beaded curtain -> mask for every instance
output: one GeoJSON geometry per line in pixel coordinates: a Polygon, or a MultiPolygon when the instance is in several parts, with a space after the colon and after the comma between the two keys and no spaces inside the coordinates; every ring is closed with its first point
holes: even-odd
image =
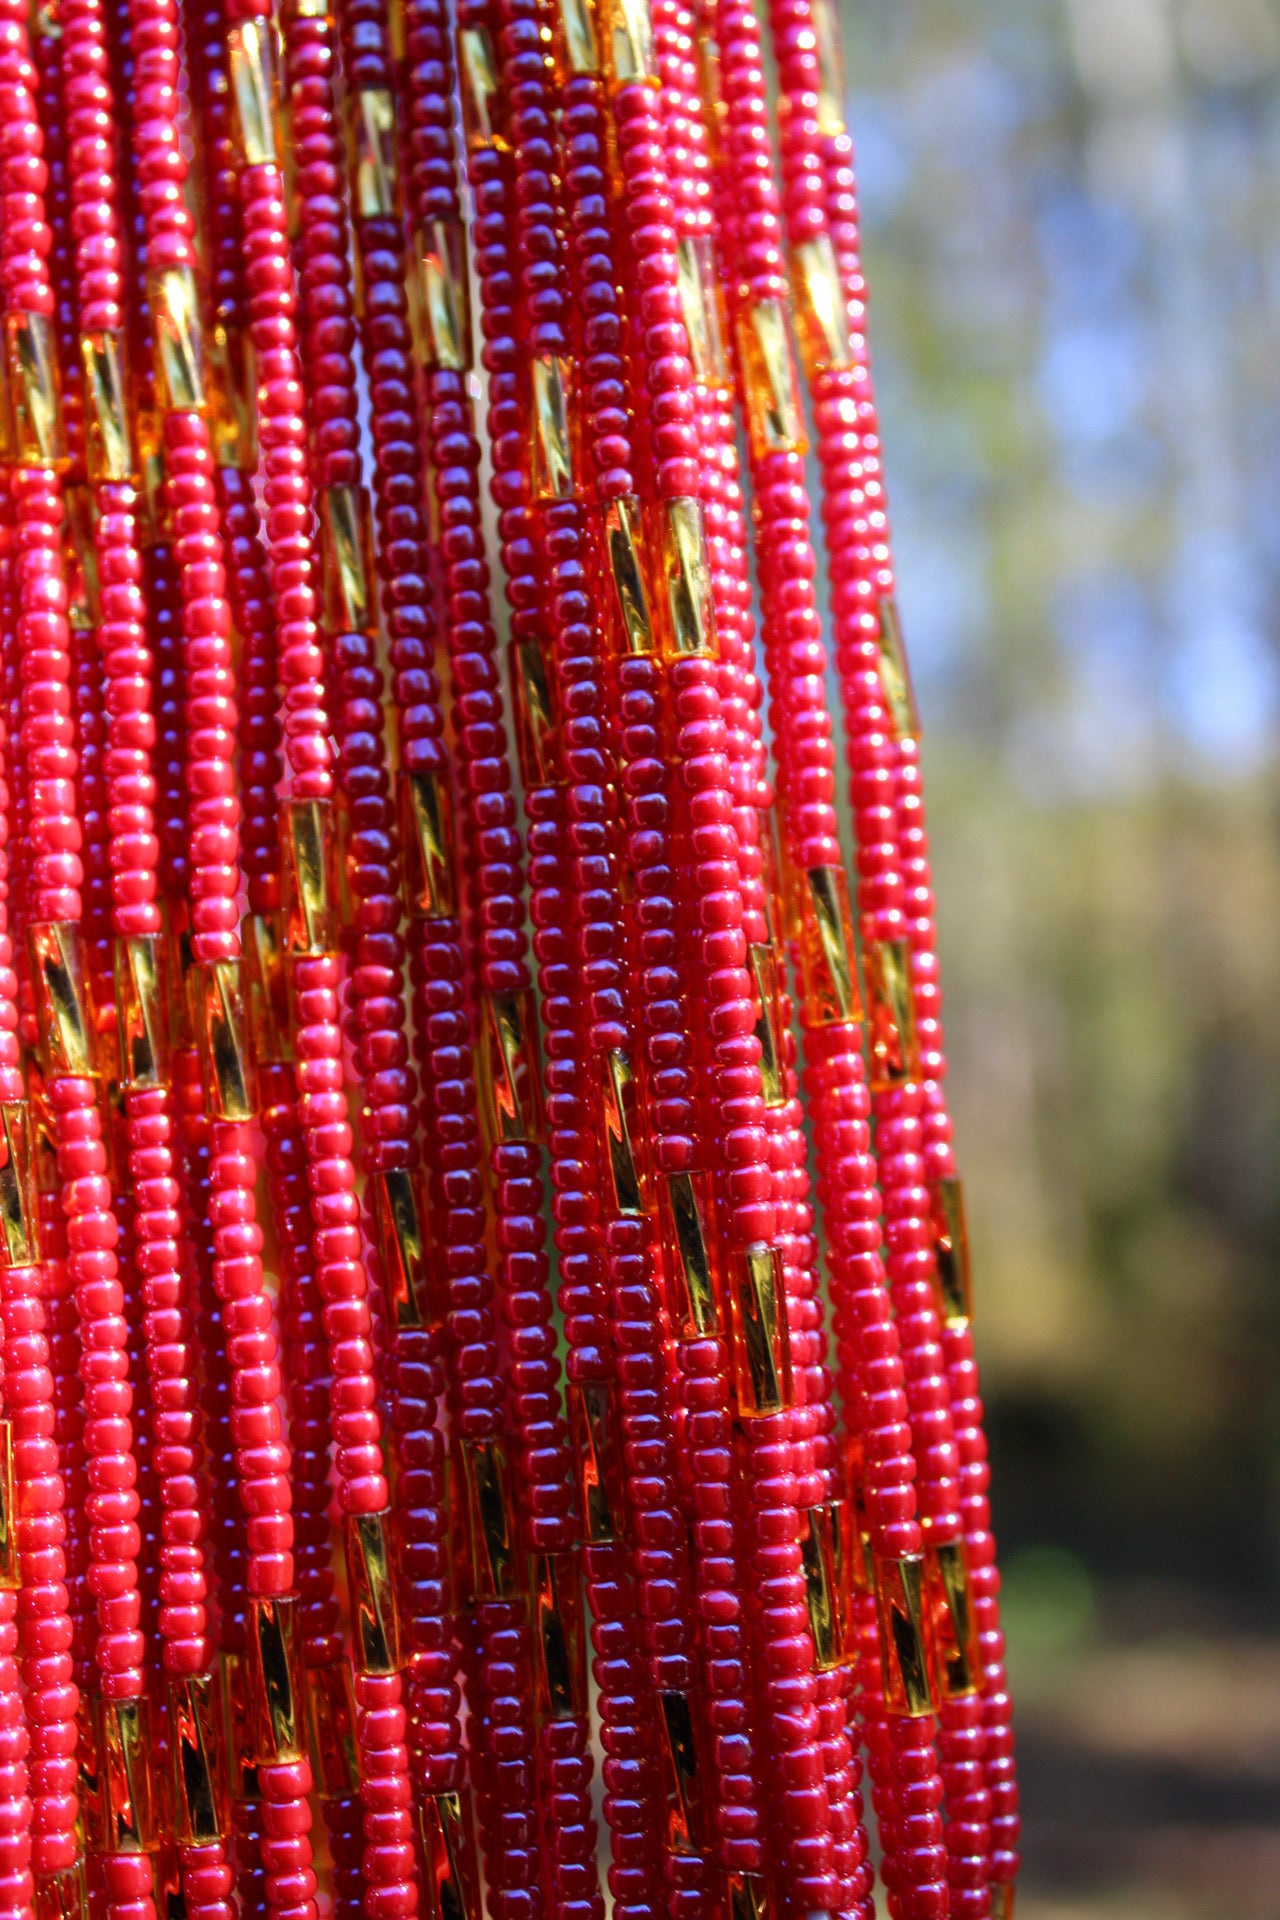
{"type": "Polygon", "coordinates": [[[0,0],[0,719],[0,1370],[0,1920],[348,1920],[604,1920],[746,1920],[874,1913],[863,1769],[894,1920],[1010,1920],[1019,1831],[960,1186],[952,1152],[916,711],[897,619],[836,25],[825,0],[549,0],[284,0],[17,0],[0,0]],[[855,846],[847,867],[835,807],[847,780],[855,846]]]}

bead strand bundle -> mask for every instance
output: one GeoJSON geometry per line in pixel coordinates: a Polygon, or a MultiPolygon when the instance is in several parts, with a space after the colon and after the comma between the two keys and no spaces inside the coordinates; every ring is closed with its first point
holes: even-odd
{"type": "Polygon", "coordinates": [[[837,32],[828,1],[523,0],[215,0],[0,1],[0,1920],[320,1920],[604,1920],[871,1920],[875,1851],[893,1920],[1011,1920],[1019,1821],[961,1193],[951,1141],[917,716],[898,623],[837,32]],[[855,838],[848,867],[836,807],[843,765],[855,838]]]}

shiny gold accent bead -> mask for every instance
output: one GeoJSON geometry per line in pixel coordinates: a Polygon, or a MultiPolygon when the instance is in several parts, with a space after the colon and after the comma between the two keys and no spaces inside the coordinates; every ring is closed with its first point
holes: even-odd
{"type": "Polygon", "coordinates": [[[666,502],[661,524],[661,548],[664,583],[665,647],[668,656],[713,658],[717,655],[710,566],[701,501],[689,496],[666,502]]]}
{"type": "Polygon", "coordinates": [[[247,18],[230,30],[228,41],[231,88],[235,111],[234,119],[239,158],[245,166],[279,166],[282,150],[279,122],[279,53],[276,31],[270,19],[247,18]]]}
{"type": "Polygon", "coordinates": [[[805,1025],[822,1026],[854,1023],[863,1016],[858,988],[853,921],[847,877],[842,865],[810,869],[806,876],[808,900],[799,931],[800,971],[805,1025]]]}
{"type": "Polygon", "coordinates": [[[948,1327],[963,1324],[972,1318],[972,1288],[970,1250],[963,1185],[958,1177],[948,1176],[937,1181],[934,1188],[935,1253],[943,1320],[948,1327]]]}
{"type": "Polygon", "coordinates": [[[47,1079],[61,1075],[90,1076],[96,1072],[93,1044],[93,1031],[88,1018],[82,936],[77,922],[50,922],[33,925],[28,931],[28,948],[39,1029],[41,1065],[47,1079]]]}
{"type": "Polygon", "coordinates": [[[728,384],[729,376],[720,285],[716,270],[713,242],[709,234],[680,238],[677,248],[678,282],[683,317],[690,350],[690,360],[695,379],[705,384],[721,386],[728,384]]]}
{"type": "Polygon", "coordinates": [[[281,844],[286,950],[293,957],[326,955],[336,951],[338,939],[337,886],[333,809],[331,803],[316,799],[295,799],[286,803],[281,814],[281,844]]]}
{"type": "Polygon", "coordinates": [[[116,330],[95,330],[80,335],[79,348],[83,379],[86,471],[90,481],[127,482],[135,472],[126,397],[123,332],[116,330]]]}
{"type": "Polygon", "coordinates": [[[164,465],[160,417],[152,405],[135,408],[135,437],[139,479],[137,517],[137,535],[140,547],[144,550],[154,546],[167,536],[168,517],[164,493],[164,465]]]}
{"type": "Polygon", "coordinates": [[[349,110],[353,214],[362,219],[394,217],[397,209],[397,164],[395,146],[395,104],[391,90],[382,88],[357,89],[350,97],[349,110]]]}
{"type": "Polygon", "coordinates": [[[588,1709],[587,1664],[582,1592],[576,1552],[536,1553],[531,1572],[536,1670],[537,1709],[541,1719],[553,1721],[586,1717],[588,1709]]]}
{"type": "Polygon", "coordinates": [[[919,1076],[918,1046],[908,948],[904,940],[866,942],[863,953],[863,978],[866,1006],[870,1085],[873,1092],[887,1089],[919,1076]]]}
{"type": "Polygon", "coordinates": [[[424,1796],[420,1816],[423,1855],[426,1920],[481,1920],[480,1892],[469,1800],[456,1791],[424,1796]]]}
{"type": "Polygon", "coordinates": [[[845,88],[841,39],[835,0],[811,0],[811,14],[819,72],[818,105],[817,115],[819,130],[825,137],[844,132],[844,94],[845,88]]]}
{"type": "Polygon", "coordinates": [[[606,63],[611,80],[618,86],[637,81],[656,84],[658,79],[654,48],[653,26],[649,0],[606,0],[600,12],[606,52],[606,63]]]}
{"type": "Polygon", "coordinates": [[[376,608],[370,582],[374,579],[372,517],[368,493],[362,486],[339,484],[322,489],[317,502],[320,530],[323,622],[330,634],[372,634],[376,628],[376,608]]]}
{"type": "Polygon", "coordinates": [[[98,625],[101,617],[100,579],[95,533],[99,517],[95,489],[87,485],[66,484],[62,490],[65,514],[63,545],[67,579],[68,603],[68,624],[74,632],[87,633],[98,625]]]}
{"type": "Polygon", "coordinates": [[[682,1171],[665,1176],[662,1182],[664,1252],[669,1275],[680,1283],[681,1307],[677,1325],[681,1338],[695,1338],[719,1331],[711,1175],[682,1171]]]}
{"type": "Polygon", "coordinates": [[[347,1799],[359,1793],[361,1777],[356,1730],[356,1713],[351,1668],[345,1657],[338,1657],[320,1667],[307,1670],[309,1743],[316,1789],[321,1799],[347,1799]]]}
{"type": "Polygon", "coordinates": [[[852,1571],[861,1552],[854,1536],[856,1514],[852,1502],[832,1501],[808,1509],[801,1522],[801,1547],[806,1586],[806,1599],[818,1671],[829,1671],[843,1665],[855,1656],[854,1624],[849,1613],[853,1587],[852,1571]]]}
{"type": "Polygon", "coordinates": [[[761,1075],[764,1103],[767,1109],[776,1109],[784,1105],[787,1097],[783,1049],[779,1022],[780,1014],[777,957],[772,945],[752,942],[748,948],[748,961],[761,1011],[755,1030],[761,1049],[761,1075]]]}
{"type": "Polygon", "coordinates": [[[542,644],[535,638],[513,641],[510,655],[513,716],[521,781],[527,792],[561,785],[557,736],[558,732],[554,684],[547,673],[542,644]]]}
{"type": "Polygon", "coordinates": [[[168,1688],[168,1725],[173,1774],[173,1800],[177,1841],[183,1845],[213,1845],[223,1837],[226,1826],[225,1783],[221,1774],[222,1746],[216,1683],[211,1673],[170,1680],[168,1688]]]}
{"type": "Polygon", "coordinates": [[[420,1327],[435,1317],[430,1311],[426,1232],[426,1201],[421,1174],[407,1169],[385,1169],[370,1176],[370,1186],[378,1243],[388,1296],[397,1329],[420,1327]]]}
{"type": "Polygon", "coordinates": [[[257,464],[257,430],[256,363],[252,339],[247,328],[229,329],[220,322],[214,326],[206,341],[206,354],[212,437],[217,466],[251,473],[257,464]]]}
{"type": "Polygon", "coordinates": [[[89,1920],[89,1900],[84,1857],[80,1855],[70,1867],[34,1875],[33,1920],[89,1920]]]}
{"type": "Polygon", "coordinates": [[[991,1905],[990,1910],[991,1920],[1014,1920],[1016,1889],[1012,1884],[1005,1883],[991,1887],[991,1905]]]}
{"type": "Polygon", "coordinates": [[[154,332],[156,397],[161,412],[201,412],[206,404],[203,339],[195,277],[190,267],[171,267],[149,277],[148,296],[154,332]]]}
{"type": "Polygon", "coordinates": [[[645,564],[640,504],[634,497],[626,496],[607,502],[604,513],[604,533],[624,647],[629,654],[646,655],[654,651],[654,638],[645,585],[645,564]]]}
{"type": "Polygon", "coordinates": [[[98,1760],[101,1830],[99,1836],[89,1835],[107,1852],[129,1854],[147,1852],[156,1842],[156,1823],[152,1792],[152,1772],[154,1744],[150,1734],[148,1701],[139,1699],[111,1702],[99,1698],[95,1704],[95,1725],[98,1760]]]}
{"type": "Polygon", "coordinates": [[[253,1756],[259,1764],[296,1761],[304,1757],[305,1746],[296,1596],[251,1599],[247,1661],[248,1695],[253,1756]]]}
{"type": "Polygon", "coordinates": [[[921,731],[919,715],[902,636],[896,601],[883,596],[878,603],[879,629],[878,641],[880,678],[896,736],[899,740],[918,737],[921,731]]]}
{"type": "Polygon", "coordinates": [[[129,1089],[152,1088],[162,1084],[167,1064],[168,1045],[166,996],[163,989],[161,941],[155,936],[129,936],[116,938],[113,951],[113,971],[122,1085],[129,1089]]]}
{"type": "Polygon", "coordinates": [[[532,482],[534,499],[544,501],[571,498],[574,490],[573,468],[569,425],[570,363],[562,357],[541,354],[531,361],[532,400],[531,419],[533,434],[532,457],[532,482]]]}
{"type": "Polygon", "coordinates": [[[253,1083],[251,1058],[248,1050],[242,963],[238,960],[225,960],[198,967],[193,975],[195,1027],[204,1075],[206,1094],[211,1103],[211,1118],[242,1122],[253,1117],[253,1083]]]}
{"type": "Polygon", "coordinates": [[[804,453],[806,445],[787,310],[783,301],[773,298],[756,303],[740,316],[738,334],[749,439],[752,454],[758,458],[780,451],[804,453]]]}
{"type": "Polygon", "coordinates": [[[466,371],[472,364],[470,302],[465,230],[460,220],[437,220],[419,228],[417,244],[420,264],[424,334],[424,363],[426,370],[466,371]]]}
{"type": "Polygon", "coordinates": [[[368,1675],[387,1675],[397,1671],[400,1664],[398,1616],[389,1541],[390,1513],[348,1514],[345,1523],[345,1544],[356,1671],[368,1675]]]}
{"type": "Polygon", "coordinates": [[[747,1419],[775,1414],[790,1404],[792,1386],[789,1336],[781,1260],[778,1250],[765,1242],[748,1244],[736,1257],[732,1291],[735,1377],[739,1415],[747,1419]]]}
{"type": "Polygon", "coordinates": [[[970,1696],[979,1691],[983,1677],[976,1617],[973,1605],[967,1553],[962,1539],[926,1549],[924,1579],[929,1648],[932,1655],[935,1691],[939,1698],[952,1699],[970,1696]]]}
{"type": "Polygon", "coordinates": [[[678,1855],[697,1852],[701,1833],[703,1786],[694,1717],[688,1693],[665,1688],[659,1692],[663,1741],[661,1758],[664,1781],[667,1819],[666,1846],[678,1855]]]}
{"type": "Polygon", "coordinates": [[[763,1876],[738,1872],[727,1876],[727,1903],[729,1920],[768,1920],[773,1910],[767,1882],[763,1876]]]}
{"type": "Polygon", "coordinates": [[[258,1067],[286,1063],[292,1056],[288,986],[285,965],[282,915],[277,911],[249,915],[244,925],[248,1024],[252,1045],[252,1058],[258,1067]]]}
{"type": "Polygon", "coordinates": [[[925,1633],[922,1559],[915,1556],[894,1560],[876,1559],[875,1571],[884,1695],[887,1712],[919,1718],[933,1711],[925,1633]]]}
{"type": "Polygon", "coordinates": [[[582,1510],[585,1540],[592,1545],[616,1543],[620,1538],[622,1471],[621,1440],[613,1391],[609,1383],[596,1381],[568,1384],[567,1399],[582,1510]]]}
{"type": "Polygon", "coordinates": [[[404,851],[404,877],[407,903],[410,913],[432,920],[453,917],[457,910],[457,894],[453,860],[450,793],[447,774],[442,771],[430,773],[401,773],[402,844],[404,851]]]}
{"type": "Polygon", "coordinates": [[[624,1216],[640,1216],[644,1210],[642,1186],[634,1139],[638,1093],[630,1060],[623,1050],[610,1050],[601,1063],[601,1085],[604,1131],[616,1210],[624,1216]]]}
{"type": "Polygon", "coordinates": [[[474,1597],[478,1600],[511,1598],[519,1589],[519,1565],[513,1493],[505,1447],[499,1439],[464,1439],[460,1449],[468,1528],[470,1571],[474,1597]]]}
{"type": "Polygon", "coordinates": [[[30,1267],[39,1261],[39,1218],[37,1200],[35,1145],[30,1108],[26,1099],[0,1104],[0,1211],[0,1267],[9,1269],[30,1267]]]}
{"type": "Polygon", "coordinates": [[[537,1141],[541,1136],[537,1013],[531,988],[515,990],[490,990],[481,995],[480,1020],[479,1077],[482,1107],[489,1140],[493,1143],[508,1141],[537,1141]]]}
{"type": "Polygon", "coordinates": [[[824,234],[796,246],[791,259],[791,275],[800,350],[806,373],[811,381],[822,370],[848,367],[852,361],[848,312],[831,238],[824,234]]]}
{"type": "Polygon", "coordinates": [[[219,1664],[226,1754],[231,1797],[237,1802],[254,1801],[260,1797],[258,1774],[257,1745],[254,1734],[254,1710],[248,1683],[249,1662],[238,1652],[222,1651],[219,1664]]]}
{"type": "Polygon", "coordinates": [[[557,0],[553,38],[557,67],[561,78],[574,74],[597,74],[600,66],[590,0],[557,0]]]}
{"type": "Polygon", "coordinates": [[[0,1421],[0,1591],[17,1592],[20,1586],[20,1572],[17,1531],[16,1491],[14,1472],[13,1437],[11,1423],[7,1419],[0,1421]]]}
{"type": "Polygon", "coordinates": [[[7,440],[9,461],[20,467],[65,467],[69,459],[62,409],[56,340],[52,321],[47,315],[13,312],[4,317],[5,363],[9,414],[7,440]]]}
{"type": "Polygon", "coordinates": [[[508,142],[498,128],[501,99],[492,40],[486,29],[464,26],[457,33],[457,57],[464,131],[469,152],[495,148],[506,150],[508,142]]]}

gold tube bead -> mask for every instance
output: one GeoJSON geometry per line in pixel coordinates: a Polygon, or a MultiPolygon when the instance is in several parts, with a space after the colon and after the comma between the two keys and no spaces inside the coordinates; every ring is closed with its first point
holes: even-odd
{"type": "Polygon", "coordinates": [[[823,234],[796,246],[791,257],[791,280],[797,319],[798,342],[807,377],[812,380],[824,370],[846,368],[853,362],[847,305],[830,236],[823,234]]]}
{"type": "Polygon", "coordinates": [[[676,1318],[679,1337],[689,1339],[717,1333],[720,1326],[718,1298],[721,1285],[716,1244],[712,1176],[705,1172],[680,1171],[663,1177],[660,1184],[660,1211],[665,1265],[672,1291],[678,1293],[679,1309],[676,1318]]]}
{"type": "Polygon", "coordinates": [[[98,1764],[100,1832],[89,1836],[90,1844],[112,1853],[136,1854],[149,1851],[156,1843],[157,1829],[153,1790],[154,1742],[149,1723],[149,1703],[144,1699],[109,1701],[99,1698],[94,1705],[98,1764]]]}
{"type": "Polygon", "coordinates": [[[764,1104],[770,1110],[782,1107],[787,1099],[784,1055],[780,1019],[780,995],[776,952],[771,944],[751,943],[748,947],[748,963],[760,1008],[755,1030],[761,1051],[761,1076],[764,1104]]]}
{"type": "Polygon", "coordinates": [[[167,1008],[162,972],[163,950],[158,936],[117,937],[112,951],[121,1085],[127,1089],[152,1088],[163,1083],[168,1061],[168,1031],[167,1008]]]}
{"type": "Polygon", "coordinates": [[[224,1748],[217,1682],[211,1673],[169,1680],[167,1702],[176,1838],[183,1845],[213,1845],[225,1835],[227,1822],[227,1783],[224,1776],[224,1748]]]}
{"type": "Polygon", "coordinates": [[[558,716],[554,679],[548,675],[542,642],[537,637],[512,640],[509,655],[513,718],[521,780],[526,792],[562,785],[559,755],[558,716]]]}
{"type": "Polygon", "coordinates": [[[134,473],[134,459],[126,395],[124,335],[121,330],[92,330],[79,336],[79,350],[83,381],[86,472],[90,481],[127,482],[134,473]]]}
{"type": "Polygon", "coordinates": [[[251,473],[257,464],[257,425],[256,360],[251,336],[247,328],[229,328],[217,322],[205,342],[212,438],[217,466],[251,473]]]}
{"type": "Polygon", "coordinates": [[[228,36],[229,67],[238,157],[245,166],[279,166],[283,145],[280,135],[279,110],[280,96],[278,39],[273,21],[253,16],[232,27],[228,36]]]}
{"type": "Polygon", "coordinates": [[[657,85],[658,81],[650,0],[603,0],[598,15],[605,49],[605,65],[610,79],[615,86],[638,82],[657,85]]]}
{"type": "Polygon", "coordinates": [[[905,940],[868,941],[863,948],[863,980],[866,1009],[869,1079],[872,1092],[887,1090],[919,1076],[919,1054],[908,946],[905,940]]]}
{"type": "Polygon", "coordinates": [[[463,27],[457,32],[457,61],[464,133],[469,152],[495,148],[506,150],[508,143],[500,127],[501,101],[496,62],[491,36],[485,28],[463,27]]]}
{"type": "Polygon", "coordinates": [[[292,1057],[289,1002],[282,914],[277,910],[249,915],[244,923],[245,975],[248,1029],[253,1062],[259,1067],[285,1063],[292,1057]]]}
{"type": "Polygon", "coordinates": [[[473,1595],[476,1600],[512,1598],[520,1587],[520,1573],[514,1498],[505,1446],[498,1439],[464,1439],[459,1444],[468,1533],[469,1569],[473,1595]]]}
{"type": "Polygon", "coordinates": [[[436,220],[418,228],[417,251],[420,270],[423,363],[426,370],[466,371],[472,363],[470,296],[465,229],[460,220],[436,220]]]}
{"type": "Polygon", "coordinates": [[[198,966],[192,975],[193,1019],[212,1117],[230,1121],[244,1121],[254,1117],[253,1061],[249,1051],[242,961],[235,959],[198,966]]]}
{"type": "Polygon", "coordinates": [[[959,1326],[971,1319],[973,1310],[970,1247],[963,1184],[957,1176],[938,1179],[933,1188],[936,1268],[942,1318],[946,1326],[959,1326]]]}
{"type": "Polygon", "coordinates": [[[660,1755],[666,1803],[667,1828],[664,1841],[670,1850],[678,1854],[695,1854],[701,1846],[703,1822],[703,1774],[695,1720],[689,1695],[682,1690],[666,1689],[659,1691],[662,1743],[660,1755]]]}
{"type": "Polygon", "coordinates": [[[982,1673],[977,1621],[973,1605],[967,1553],[962,1539],[929,1547],[925,1555],[924,1580],[929,1648],[933,1666],[934,1690],[940,1700],[971,1696],[981,1688],[982,1673]]]}
{"type": "Polygon", "coordinates": [[[588,1707],[586,1644],[580,1570],[576,1551],[535,1554],[531,1571],[537,1711],[544,1722],[585,1717],[588,1707]]]}
{"type": "Polygon", "coordinates": [[[637,1151],[638,1091],[629,1057],[621,1049],[613,1049],[605,1056],[600,1065],[600,1079],[604,1136],[616,1210],[621,1215],[638,1217],[644,1213],[644,1197],[637,1151]]]}
{"type": "Polygon", "coordinates": [[[537,1014],[532,988],[505,990],[489,989],[480,996],[479,1090],[488,1139],[493,1144],[509,1141],[537,1141],[542,1137],[537,1014]]]}
{"type": "Polygon", "coordinates": [[[49,467],[61,470],[68,464],[69,455],[62,409],[56,338],[50,316],[13,311],[4,317],[4,360],[7,388],[9,461],[18,467],[49,467]]]}
{"type": "Polygon", "coordinates": [[[762,1875],[740,1872],[728,1874],[726,1882],[726,1902],[729,1920],[770,1920],[773,1908],[768,1882],[762,1875]]]}
{"type": "Polygon", "coordinates": [[[378,612],[371,584],[374,578],[372,512],[367,490],[359,485],[335,484],[320,490],[317,503],[320,532],[321,592],[324,625],[331,634],[374,634],[378,612]]]}
{"type": "Polygon", "coordinates": [[[1014,1920],[1016,1893],[1016,1887],[1008,1882],[991,1887],[991,1920],[1014,1920]]]}
{"type": "Polygon", "coordinates": [[[558,0],[553,12],[552,39],[553,57],[560,80],[576,74],[597,74],[601,68],[595,30],[591,0],[558,0]]]}
{"type": "Polygon", "coordinates": [[[77,922],[48,922],[34,925],[28,929],[28,949],[39,1032],[39,1058],[46,1079],[65,1075],[91,1077],[96,1071],[93,1027],[88,1016],[82,934],[77,922]]]}
{"type": "Polygon", "coordinates": [[[351,1669],[346,1657],[339,1657],[306,1672],[309,1743],[317,1794],[323,1799],[348,1799],[359,1793],[361,1776],[356,1730],[356,1710],[351,1669]]]}
{"type": "Polygon", "coordinates": [[[663,652],[669,660],[685,657],[715,658],[717,650],[710,566],[702,504],[694,497],[681,497],[665,502],[658,509],[657,543],[664,587],[661,595],[663,652]]]}
{"type": "Polygon", "coordinates": [[[917,1718],[933,1712],[926,1633],[922,1559],[914,1556],[895,1560],[876,1559],[875,1572],[884,1699],[888,1713],[917,1718]]]}
{"type": "Polygon", "coordinates": [[[219,1677],[229,1794],[238,1803],[257,1800],[260,1796],[258,1777],[258,1750],[254,1729],[254,1709],[248,1683],[249,1662],[238,1652],[224,1649],[219,1659],[219,1677]]]}
{"type": "Polygon", "coordinates": [[[35,1875],[33,1893],[33,1920],[89,1920],[89,1897],[84,1857],[80,1854],[69,1867],[35,1875]]]}
{"type": "Polygon", "coordinates": [[[589,1545],[614,1544],[621,1538],[622,1494],[622,1442],[612,1384],[602,1381],[570,1382],[567,1389],[567,1403],[583,1525],[583,1537],[589,1545]]]}
{"type": "Polygon", "coordinates": [[[569,360],[555,355],[539,355],[532,359],[530,368],[531,388],[530,428],[531,432],[531,478],[534,499],[541,502],[573,498],[574,478],[569,413],[572,374],[569,360]]]}
{"type": "Polygon", "coordinates": [[[426,1231],[427,1213],[422,1173],[400,1168],[379,1171],[370,1176],[369,1190],[388,1300],[397,1328],[413,1328],[433,1323],[438,1317],[431,1305],[426,1231]]]}
{"type": "Polygon", "coordinates": [[[625,496],[608,502],[604,510],[604,539],[619,631],[624,649],[628,654],[647,655],[654,651],[654,634],[646,587],[646,560],[640,503],[634,497],[625,496]]]}
{"type": "Polygon", "coordinates": [[[398,201],[398,175],[395,136],[395,102],[391,90],[383,88],[356,89],[349,97],[348,118],[353,215],[358,219],[389,218],[396,214],[398,201]]]}
{"type": "Polygon", "coordinates": [[[154,336],[156,401],[161,413],[204,411],[206,400],[203,334],[194,272],[190,267],[174,266],[149,276],[148,293],[154,336]]]}
{"type": "Polygon", "coordinates": [[[37,1202],[36,1154],[31,1112],[26,1099],[0,1104],[0,1265],[7,1269],[24,1268],[37,1264],[40,1256],[39,1212],[37,1202]]]}
{"type": "Polygon", "coordinates": [[[856,1514],[852,1501],[831,1501],[808,1509],[801,1521],[801,1552],[806,1585],[806,1600],[815,1651],[815,1663],[818,1671],[830,1671],[847,1663],[856,1654],[855,1627],[850,1612],[861,1545],[855,1539],[856,1514]]]}
{"type": "Polygon", "coordinates": [[[739,316],[738,335],[749,443],[753,457],[760,458],[781,451],[803,454],[806,444],[787,309],[783,301],[772,297],[754,304],[739,316]]]}
{"type": "Polygon", "coordinates": [[[880,678],[895,736],[898,740],[918,738],[921,730],[919,714],[901,630],[896,601],[884,595],[878,602],[878,646],[880,678]]]}
{"type": "Polygon", "coordinates": [[[785,1305],[785,1291],[779,1251],[767,1242],[750,1243],[734,1257],[731,1292],[734,1371],[739,1415],[746,1419],[776,1414],[790,1404],[792,1386],[789,1334],[785,1305]]]}
{"type": "Polygon", "coordinates": [[[678,285],[683,319],[688,340],[691,364],[695,379],[707,385],[726,386],[729,382],[722,295],[716,268],[713,240],[709,234],[683,237],[677,244],[678,285]]]}
{"type": "Polygon", "coordinates": [[[452,806],[447,774],[444,770],[425,773],[401,772],[401,837],[404,854],[404,882],[406,903],[410,914],[430,919],[452,918],[458,910],[452,827],[452,806]]]}
{"type": "Polygon", "coordinates": [[[844,131],[844,75],[840,32],[835,0],[811,0],[811,17],[819,74],[817,113],[819,132],[825,136],[838,135],[844,131]]]}
{"type": "Polygon", "coordinates": [[[20,1572],[18,1548],[16,1496],[12,1426],[7,1418],[0,1422],[0,1591],[17,1592],[20,1586],[20,1572]]]}
{"type": "Polygon", "coordinates": [[[390,1513],[380,1513],[347,1515],[345,1523],[345,1547],[356,1669],[363,1675],[386,1675],[398,1671],[400,1660],[398,1615],[390,1547],[390,1513]]]}
{"type": "Polygon", "coordinates": [[[289,957],[322,956],[336,951],[338,939],[337,888],[335,828],[332,803],[317,799],[294,799],[286,803],[281,813],[281,859],[285,945],[289,957]]]}
{"type": "Polygon", "coordinates": [[[805,1026],[852,1024],[862,1018],[862,1003],[859,994],[852,910],[847,876],[842,864],[807,870],[799,931],[800,978],[805,1026]]]}
{"type": "Polygon", "coordinates": [[[297,1761],[305,1756],[305,1734],[296,1595],[251,1599],[246,1660],[250,1735],[253,1745],[253,1757],[259,1764],[297,1761]]]}
{"type": "Polygon", "coordinates": [[[95,489],[89,485],[65,484],[63,491],[64,518],[63,545],[68,597],[68,624],[74,632],[86,633],[98,626],[101,616],[100,576],[95,536],[99,515],[95,489]]]}
{"type": "Polygon", "coordinates": [[[447,1792],[424,1796],[419,1813],[423,1859],[426,1920],[481,1920],[480,1886],[468,1794],[457,1792],[447,1792]]]}

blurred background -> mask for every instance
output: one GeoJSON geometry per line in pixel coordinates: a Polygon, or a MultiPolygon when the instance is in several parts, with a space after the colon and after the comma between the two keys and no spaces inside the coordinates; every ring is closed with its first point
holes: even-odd
{"type": "Polygon", "coordinates": [[[1280,1907],[1280,428],[1280,0],[844,0],[850,123],[858,145],[876,360],[907,637],[924,716],[958,1145],[967,1181],[1027,1811],[1022,1920],[1276,1920],[1280,1907]]]}

